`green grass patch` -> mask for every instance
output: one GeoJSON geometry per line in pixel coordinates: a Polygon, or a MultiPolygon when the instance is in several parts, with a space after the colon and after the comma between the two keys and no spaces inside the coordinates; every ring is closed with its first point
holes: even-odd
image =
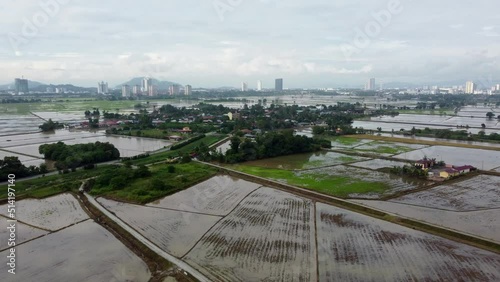
{"type": "Polygon", "coordinates": [[[169,171],[169,165],[159,165],[150,167],[151,176],[133,179],[123,187],[118,189],[114,189],[110,186],[100,187],[96,187],[92,189],[91,194],[95,196],[104,196],[112,199],[140,204],[145,204],[164,197],[192,186],[198,183],[214,176],[218,173],[217,169],[209,166],[197,163],[189,163],[174,165],[175,172],[169,171]]]}
{"type": "MultiPolygon", "coordinates": [[[[92,170],[79,170],[73,173],[58,175],[60,174],[42,177],[25,181],[17,182],[15,187],[16,191],[16,197],[23,197],[44,198],[64,192],[77,190],[81,185],[83,180],[94,177],[111,170],[116,167],[108,165],[98,167],[92,170]]],[[[7,188],[1,192],[0,196],[1,200],[7,198],[7,188]]]]}
{"type": "Polygon", "coordinates": [[[378,182],[372,182],[364,181],[360,179],[344,175],[334,175],[306,172],[301,173],[277,169],[273,169],[241,165],[230,166],[233,169],[249,174],[278,181],[312,190],[331,195],[345,198],[352,194],[362,194],[375,193],[382,194],[390,188],[386,183],[378,182]]]}
{"type": "Polygon", "coordinates": [[[360,139],[352,137],[339,136],[339,137],[326,138],[329,140],[338,143],[342,145],[349,146],[353,146],[359,143],[360,141],[360,139]]]}

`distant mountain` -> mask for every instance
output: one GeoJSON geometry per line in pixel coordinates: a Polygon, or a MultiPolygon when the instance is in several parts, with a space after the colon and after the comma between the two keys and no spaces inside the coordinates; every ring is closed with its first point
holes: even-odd
{"type": "MultiPolygon", "coordinates": [[[[95,87],[83,87],[77,86],[70,84],[61,84],[57,85],[51,84],[45,84],[40,82],[32,81],[28,81],[28,86],[30,91],[37,92],[46,92],[46,91],[48,87],[55,88],[63,88],[67,90],[67,91],[80,92],[96,92],[97,88],[95,87]]],[[[5,90],[14,90],[15,88],[15,82],[12,82],[14,83],[4,85],[0,85],[0,91],[5,90]]]]}
{"type": "MultiPolygon", "coordinates": [[[[170,86],[175,85],[182,85],[179,83],[167,81],[161,81],[157,79],[153,78],[151,78],[153,82],[153,85],[157,86],[159,90],[168,90],[170,86]]],[[[143,82],[144,77],[136,77],[127,82],[118,85],[114,88],[120,88],[124,85],[134,86],[137,85],[142,85],[142,80],[143,82]]]]}

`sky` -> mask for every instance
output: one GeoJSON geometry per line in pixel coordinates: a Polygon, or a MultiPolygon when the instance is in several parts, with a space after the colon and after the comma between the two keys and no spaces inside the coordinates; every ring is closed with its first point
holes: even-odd
{"type": "Polygon", "coordinates": [[[273,87],[275,78],[284,78],[285,88],[361,87],[372,77],[377,78],[377,83],[404,82],[418,84],[441,83],[471,80],[481,83],[500,83],[500,1],[486,0],[419,0],[150,0],[144,1],[130,0],[0,0],[0,84],[11,83],[15,77],[23,76],[31,80],[57,84],[70,83],[81,86],[96,86],[97,82],[103,80],[114,86],[135,77],[147,76],[200,87],[240,86],[242,82],[247,82],[250,88],[255,88],[259,79],[265,87],[273,87]]]}

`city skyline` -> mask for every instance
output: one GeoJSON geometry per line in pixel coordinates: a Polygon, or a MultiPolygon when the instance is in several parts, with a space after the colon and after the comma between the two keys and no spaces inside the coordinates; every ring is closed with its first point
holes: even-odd
{"type": "MultiPolygon", "coordinates": [[[[417,2],[397,1],[399,6],[392,10],[388,8],[388,1],[371,1],[365,4],[359,1],[337,1],[333,3],[322,1],[265,1],[243,2],[222,12],[215,9],[213,3],[190,1],[172,4],[161,1],[151,1],[148,17],[137,17],[137,11],[142,11],[141,2],[105,3],[91,0],[83,2],[73,2],[63,5],[33,37],[23,36],[24,19],[31,19],[35,14],[45,11],[36,3],[9,3],[9,13],[0,20],[7,31],[0,47],[0,77],[4,77],[0,84],[9,83],[8,75],[25,76],[37,81],[56,84],[68,81],[83,86],[95,86],[96,77],[104,77],[112,86],[121,83],[125,78],[146,75],[183,84],[190,83],[199,87],[237,86],[237,81],[256,81],[264,77],[286,77],[288,88],[343,87],[362,87],[369,78],[374,77],[381,81],[423,84],[454,80],[496,80],[500,71],[498,60],[500,56],[499,29],[496,25],[500,16],[496,11],[500,4],[494,3],[464,7],[452,11],[447,8],[454,3],[448,0],[437,3],[417,2]],[[162,17],[164,10],[179,11],[166,18],[162,17]],[[265,20],[255,23],[255,15],[261,15],[265,20]],[[368,27],[374,27],[374,33],[362,32],[368,27]],[[367,39],[365,44],[358,44],[361,38],[367,39]],[[466,42],[462,40],[464,34],[470,39],[466,42]]],[[[270,79],[263,81],[263,85],[273,85],[270,79]]]]}

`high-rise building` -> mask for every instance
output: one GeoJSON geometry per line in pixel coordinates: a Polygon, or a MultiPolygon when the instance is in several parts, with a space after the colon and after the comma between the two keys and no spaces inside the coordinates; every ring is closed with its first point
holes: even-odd
{"type": "Polygon", "coordinates": [[[108,94],[109,90],[108,87],[108,83],[103,81],[98,83],[98,94],[108,94]]]}
{"type": "Polygon", "coordinates": [[[500,84],[497,84],[495,88],[497,90],[495,91],[500,91],[500,84]]]}
{"type": "Polygon", "coordinates": [[[283,85],[283,79],[281,78],[277,79],[275,81],[275,91],[283,91],[284,88],[283,87],[284,83],[283,85]]]}
{"type": "Polygon", "coordinates": [[[375,78],[371,78],[368,82],[365,88],[365,90],[373,91],[376,90],[376,82],[375,78]]]}
{"type": "Polygon", "coordinates": [[[242,91],[243,92],[247,92],[248,90],[248,84],[244,82],[242,82],[241,92],[242,91]]]}
{"type": "Polygon", "coordinates": [[[153,82],[151,78],[147,77],[145,77],[142,82],[142,91],[147,93],[147,91],[148,93],[150,88],[153,84],[153,82]]]}
{"type": "Polygon", "coordinates": [[[473,81],[468,81],[466,84],[465,93],[468,94],[474,94],[476,90],[477,86],[473,81]]]}
{"type": "Polygon", "coordinates": [[[154,85],[149,85],[147,93],[149,97],[157,96],[158,94],[158,88],[154,85]]]}
{"type": "Polygon", "coordinates": [[[260,79],[257,83],[257,91],[262,91],[263,87],[262,89],[262,83],[260,79]]]}
{"type": "Polygon", "coordinates": [[[131,95],[131,90],[129,85],[123,85],[122,88],[122,97],[130,97],[131,95]]]}
{"type": "Polygon", "coordinates": [[[17,95],[22,94],[29,94],[29,91],[28,80],[23,78],[16,78],[15,81],[15,92],[17,95]]]}
{"type": "Polygon", "coordinates": [[[47,87],[46,89],[46,93],[55,93],[55,88],[51,87],[47,87]]]}
{"type": "Polygon", "coordinates": [[[184,94],[187,96],[193,95],[192,94],[192,86],[190,85],[186,85],[184,90],[184,94]]]}
{"type": "Polygon", "coordinates": [[[142,94],[141,87],[140,85],[135,85],[132,90],[133,95],[137,95],[135,96],[142,94]]]}
{"type": "Polygon", "coordinates": [[[180,93],[180,86],[178,85],[171,85],[169,88],[169,94],[172,96],[181,94],[180,93]]]}

